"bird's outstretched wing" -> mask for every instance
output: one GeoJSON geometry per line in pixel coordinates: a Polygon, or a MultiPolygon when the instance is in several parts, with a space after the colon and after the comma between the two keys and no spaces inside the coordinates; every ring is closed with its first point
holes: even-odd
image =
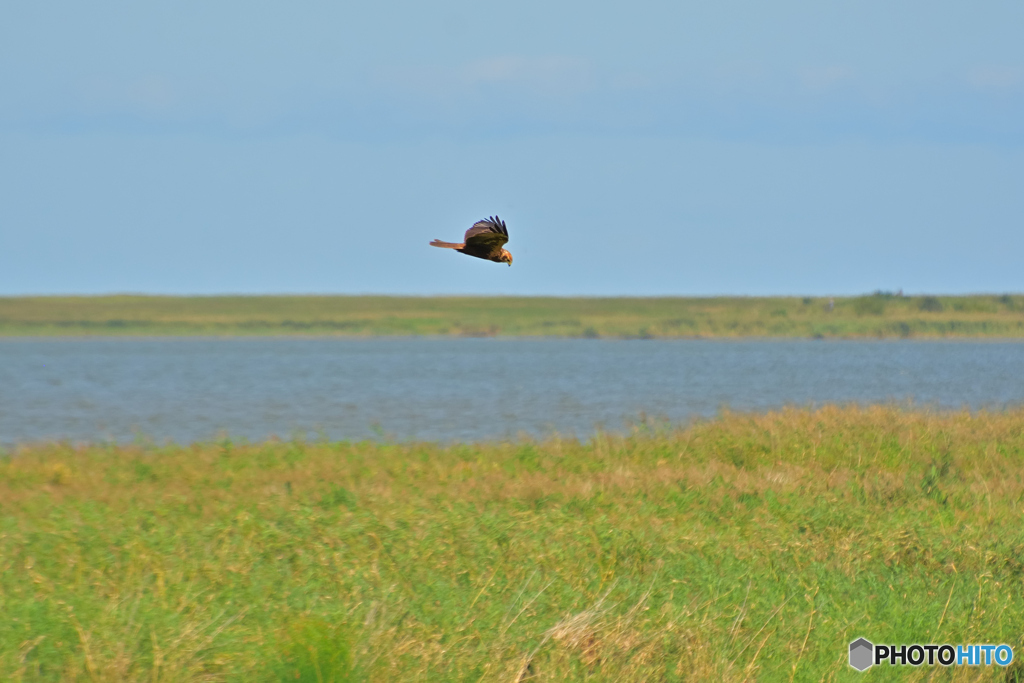
{"type": "Polygon", "coordinates": [[[479,255],[487,259],[491,253],[499,253],[503,246],[507,243],[509,239],[506,224],[499,218],[495,216],[490,218],[476,222],[471,228],[466,231],[464,238],[465,245],[463,252],[473,255],[479,255]]]}

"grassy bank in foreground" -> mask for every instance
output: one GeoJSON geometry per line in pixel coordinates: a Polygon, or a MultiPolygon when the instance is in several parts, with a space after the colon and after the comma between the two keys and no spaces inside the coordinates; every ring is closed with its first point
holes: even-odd
{"type": "MultiPolygon", "coordinates": [[[[599,436],[591,442],[559,441],[458,445],[282,442],[252,445],[25,447],[0,460],[0,676],[3,680],[190,681],[321,680],[380,681],[781,681],[860,680],[846,664],[848,642],[859,636],[886,643],[1009,643],[1024,657],[1024,412],[932,414],[877,407],[786,411],[757,416],[729,415],[677,431],[640,430],[628,436],[599,436]]],[[[869,680],[1007,680],[1005,671],[965,668],[941,672],[874,669],[869,680]]]]}
{"type": "Polygon", "coordinates": [[[825,298],[577,298],[525,297],[239,296],[189,297],[125,296],[0,298],[0,335],[276,335],[280,334],[510,336],[646,338],[725,337],[997,337],[1024,338],[1024,295],[933,297],[908,297],[878,293],[869,296],[831,299],[825,298]]]}

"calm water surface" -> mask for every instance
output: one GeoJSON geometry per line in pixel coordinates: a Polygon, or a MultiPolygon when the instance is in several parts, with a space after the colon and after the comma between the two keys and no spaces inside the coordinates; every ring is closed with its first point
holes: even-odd
{"type": "Polygon", "coordinates": [[[741,411],[840,402],[908,401],[938,407],[999,407],[1024,403],[1024,342],[909,341],[630,341],[535,339],[395,339],[193,338],[189,339],[25,339],[0,341],[0,442],[7,444],[61,438],[78,441],[129,440],[141,435],[160,441],[192,442],[227,435],[254,440],[300,434],[338,439],[389,438],[436,440],[472,440],[555,432],[585,436],[596,428],[621,429],[641,413],[678,420],[711,415],[725,405],[741,411]]]}

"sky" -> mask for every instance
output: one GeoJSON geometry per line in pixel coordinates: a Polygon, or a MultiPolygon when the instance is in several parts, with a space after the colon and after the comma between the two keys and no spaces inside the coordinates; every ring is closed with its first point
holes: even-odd
{"type": "Polygon", "coordinates": [[[885,290],[925,293],[1023,292],[1024,275],[1024,3],[915,1],[539,2],[494,3],[465,1],[344,3],[196,2],[96,2],[6,3],[0,18],[0,295],[121,293],[187,294],[254,293],[605,295],[843,295],[885,290]],[[475,220],[496,214],[508,222],[512,268],[429,247],[431,238],[456,241],[475,220]]]}

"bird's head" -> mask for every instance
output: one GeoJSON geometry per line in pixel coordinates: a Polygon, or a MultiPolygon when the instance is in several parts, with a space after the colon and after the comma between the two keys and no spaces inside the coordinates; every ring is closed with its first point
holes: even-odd
{"type": "Polygon", "coordinates": [[[513,260],[511,253],[503,249],[500,257],[502,262],[506,262],[511,267],[513,260]]]}

